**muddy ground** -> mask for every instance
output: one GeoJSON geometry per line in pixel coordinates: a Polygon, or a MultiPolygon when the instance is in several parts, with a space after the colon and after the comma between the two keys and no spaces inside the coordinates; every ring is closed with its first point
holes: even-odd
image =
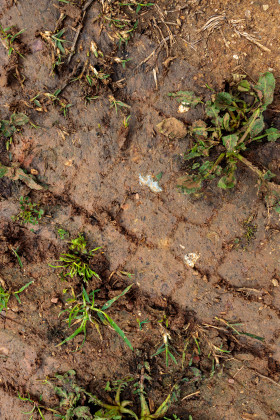
{"type": "MultiPolygon", "coordinates": [[[[22,168],[44,187],[41,191],[32,190],[24,183],[4,177],[0,180],[1,278],[8,289],[15,291],[29,281],[35,281],[21,295],[21,305],[11,296],[8,310],[1,313],[0,352],[0,420],[28,419],[22,412],[33,407],[19,400],[17,394],[28,395],[50,408],[59,404],[50,389],[39,381],[72,368],[76,370],[79,382],[91,392],[110,399],[104,391],[105,383],[131,375],[137,377],[139,364],[150,363],[152,380],[146,384],[150,407],[158,407],[175,382],[184,378],[180,398],[168,412],[186,420],[191,415],[193,419],[276,419],[280,417],[280,286],[279,215],[268,210],[257,187],[257,181],[245,167],[238,170],[238,183],[234,191],[221,191],[211,182],[197,199],[180,193],[176,187],[178,177],[184,173],[183,154],[189,145],[189,138],[170,140],[156,131],[155,127],[163,118],[176,117],[187,124],[203,116],[201,107],[183,114],[177,112],[178,105],[167,93],[182,90],[191,90],[205,98],[210,97],[206,85],[216,90],[222,89],[233,73],[244,74],[255,81],[261,72],[272,71],[276,79],[276,98],[265,118],[279,128],[279,79],[280,75],[279,32],[280,5],[278,1],[156,0],[154,6],[141,7],[137,14],[135,6],[119,6],[113,1],[93,1],[83,14],[84,2],[65,3],[45,0],[0,0],[0,17],[3,28],[16,24],[17,30],[26,29],[15,46],[25,57],[13,52],[10,56],[4,45],[0,44],[0,101],[1,119],[8,119],[13,112],[24,112],[37,127],[26,125],[14,135],[8,152],[1,138],[1,164],[22,168]],[[84,347],[75,352],[82,340],[81,335],[61,347],[56,346],[70,334],[64,317],[58,317],[66,302],[65,288],[79,288],[79,279],[62,282],[56,269],[50,267],[68,247],[67,241],[59,238],[58,229],[65,229],[73,239],[83,232],[91,248],[101,245],[102,249],[93,266],[102,279],[88,284],[87,291],[99,287],[97,303],[101,304],[120,293],[131,282],[134,287],[110,309],[110,314],[125,332],[134,347],[133,353],[113,330],[101,326],[102,342],[95,328],[90,328],[84,347]],[[38,225],[21,225],[10,218],[20,211],[20,196],[27,196],[45,210],[38,225]],[[162,342],[161,319],[169,319],[168,330],[178,365],[171,362],[167,368],[163,355],[152,357],[162,342]],[[61,64],[51,71],[57,52],[42,34],[66,28],[64,35],[66,52],[61,64]],[[140,176],[158,176],[161,192],[156,193],[138,182],[140,176]],[[264,338],[263,342],[245,335],[236,335],[216,318],[232,323],[241,323],[238,330],[264,338]],[[90,65],[108,78],[96,78],[92,86],[85,77],[90,65]],[[201,30],[213,15],[221,15],[220,25],[212,29],[201,30]],[[63,114],[62,104],[44,95],[62,88],[59,98],[63,104],[71,104],[63,114]],[[200,255],[193,268],[187,265],[183,256],[190,253],[200,255]],[[81,21],[82,26],[73,55],[68,65],[69,52],[81,21]],[[212,344],[229,352],[218,352],[219,365],[208,348],[212,344]],[[114,26],[111,19],[127,19],[125,28],[114,26]],[[189,340],[185,364],[181,363],[185,340],[189,340]],[[114,108],[111,97],[130,106],[114,108]],[[97,58],[90,48],[91,40],[97,44],[97,58]],[[122,120],[131,114],[128,129],[124,128],[122,120]],[[239,33],[254,35],[254,43],[239,33]],[[21,268],[12,249],[16,249],[22,263],[21,268]],[[195,344],[194,335],[200,341],[201,353],[195,344]],[[140,328],[137,320],[150,320],[140,328]],[[248,236],[248,222],[254,234],[248,236]],[[31,100],[38,94],[39,105],[31,100]]],[[[280,182],[278,142],[261,145],[247,152],[251,160],[269,168],[280,182]]],[[[139,413],[138,398],[128,389],[128,395],[139,413]]]]}

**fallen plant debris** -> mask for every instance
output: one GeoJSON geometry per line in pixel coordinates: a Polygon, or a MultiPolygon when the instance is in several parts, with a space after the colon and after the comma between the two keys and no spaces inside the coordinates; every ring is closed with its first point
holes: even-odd
{"type": "Polygon", "coordinates": [[[19,127],[23,126],[29,122],[29,117],[23,113],[13,113],[10,118],[9,120],[0,120],[0,134],[5,137],[6,141],[6,148],[8,151],[12,142],[13,136],[14,133],[19,130],[18,126],[19,127]]]}
{"type": "MultiPolygon", "coordinates": [[[[272,73],[268,72],[260,76],[258,83],[254,84],[243,78],[237,82],[231,82],[228,92],[213,94],[211,100],[205,102],[205,120],[197,120],[187,129],[191,137],[191,146],[184,157],[188,164],[187,174],[179,180],[179,186],[183,192],[190,194],[198,193],[204,187],[202,182],[218,178],[218,187],[224,189],[230,189],[235,187],[237,181],[236,176],[237,167],[242,163],[258,176],[260,188],[265,192],[267,203],[280,213],[280,186],[270,180],[275,176],[269,169],[261,170],[243,155],[251,147],[253,142],[275,142],[280,136],[279,130],[273,127],[266,128],[263,113],[272,102],[275,88],[275,80],[272,73]]],[[[201,98],[195,97],[193,92],[176,92],[169,95],[174,97],[183,105],[195,106],[201,102],[201,98]]]]}
{"type": "Polygon", "coordinates": [[[10,167],[3,165],[0,162],[0,178],[5,177],[7,177],[14,181],[20,180],[26,184],[30,189],[38,190],[42,190],[44,187],[36,182],[33,177],[32,175],[26,174],[26,173],[23,169],[16,167],[10,167]]]}

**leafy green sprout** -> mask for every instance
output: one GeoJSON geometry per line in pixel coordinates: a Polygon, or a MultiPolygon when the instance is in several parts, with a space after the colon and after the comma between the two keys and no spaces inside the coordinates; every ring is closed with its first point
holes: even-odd
{"type": "Polygon", "coordinates": [[[24,58],[22,54],[21,54],[14,48],[13,44],[16,38],[18,38],[26,29],[21,30],[15,34],[13,35],[11,32],[11,28],[12,30],[13,26],[11,26],[4,28],[0,23],[0,37],[5,43],[4,45],[7,50],[8,48],[8,55],[10,55],[14,52],[15,52],[23,58],[24,58]]]}
{"type": "Polygon", "coordinates": [[[143,328],[143,325],[148,323],[150,322],[148,318],[142,321],[141,322],[139,318],[136,319],[136,320],[138,324],[140,330],[144,329],[143,328]]]}
{"type": "Polygon", "coordinates": [[[38,204],[30,201],[29,197],[25,197],[21,196],[20,199],[20,208],[21,210],[18,215],[15,216],[11,216],[13,221],[17,221],[21,224],[25,224],[30,223],[34,225],[37,225],[41,219],[44,214],[44,210],[40,208],[38,204]]]}
{"type": "Polygon", "coordinates": [[[111,103],[110,108],[114,107],[116,111],[116,115],[118,112],[118,107],[123,108],[132,108],[129,105],[124,103],[124,102],[117,100],[112,96],[114,95],[109,95],[109,99],[110,103],[111,103]]]}
{"type": "MultiPolygon", "coordinates": [[[[49,385],[54,389],[60,400],[59,408],[67,411],[64,415],[60,414],[54,416],[62,419],[69,420],[76,418],[81,418],[89,420],[121,420],[125,418],[133,418],[136,420],[150,420],[163,418],[174,401],[177,401],[180,389],[179,384],[175,384],[170,393],[155,413],[151,413],[145,398],[146,393],[144,389],[144,379],[150,378],[141,373],[140,381],[136,384],[136,392],[140,397],[141,412],[139,417],[132,409],[128,408],[133,402],[121,399],[121,393],[130,381],[135,379],[131,377],[119,381],[115,381],[114,391],[116,392],[113,403],[106,403],[96,396],[88,392],[76,383],[75,377],[76,373],[73,369],[62,375],[56,374],[54,378],[45,380],[44,383],[49,385]],[[99,410],[92,416],[89,404],[92,408],[92,404],[99,410]],[[62,383],[58,385],[53,382],[58,380],[62,383]]],[[[173,420],[180,420],[173,414],[173,420]]],[[[111,386],[106,388],[111,391],[111,386]]]]}
{"type": "Polygon", "coordinates": [[[60,268],[65,269],[61,273],[61,277],[65,279],[68,275],[71,278],[77,276],[81,277],[83,281],[87,283],[93,276],[100,280],[99,275],[95,271],[90,268],[90,261],[96,254],[96,252],[102,247],[97,247],[91,250],[87,250],[87,244],[86,240],[81,233],[78,237],[70,241],[69,249],[69,253],[64,253],[59,257],[59,261],[62,264],[56,266],[49,264],[51,268],[60,268]],[[66,270],[66,273],[63,272],[66,270]]]}
{"type": "MultiPolygon", "coordinates": [[[[270,180],[274,175],[269,170],[262,171],[246,158],[243,154],[253,142],[260,142],[265,139],[269,142],[275,142],[280,136],[280,131],[273,127],[265,128],[263,113],[272,102],[275,88],[275,80],[272,73],[267,72],[260,77],[256,85],[244,79],[231,85],[229,92],[221,92],[212,96],[212,99],[204,104],[206,121],[199,120],[194,122],[190,127],[189,132],[192,138],[192,145],[185,155],[185,160],[190,163],[187,175],[181,178],[179,185],[183,192],[191,194],[199,192],[203,185],[203,181],[219,178],[218,187],[225,189],[233,188],[236,183],[236,174],[237,165],[241,162],[257,175],[261,183],[273,198],[275,210],[280,212],[280,187],[270,180]]],[[[204,102],[192,92],[179,91],[175,93],[170,93],[169,96],[174,97],[180,104],[190,107],[194,107],[204,102]]]]}
{"type": "Polygon", "coordinates": [[[126,117],[124,117],[123,122],[123,124],[124,128],[128,128],[129,126],[129,120],[131,117],[131,115],[130,115],[126,117]]]}
{"type": "Polygon", "coordinates": [[[81,333],[84,335],[83,341],[80,348],[83,346],[86,339],[88,323],[94,325],[102,340],[102,337],[99,326],[100,323],[107,325],[114,329],[128,346],[133,351],[133,347],[123,331],[121,329],[106,312],[110,308],[113,303],[128,292],[133,285],[130,285],[119,295],[109,300],[100,308],[97,307],[95,301],[95,294],[100,290],[94,290],[88,294],[83,286],[81,295],[76,296],[72,288],[72,298],[68,299],[68,304],[70,307],[62,311],[59,315],[68,313],[68,327],[78,323],[79,325],[73,333],[59,344],[58,347],[71,340],[76,336],[81,333]]]}
{"type": "MultiPolygon", "coordinates": [[[[25,397],[21,396],[19,392],[18,395],[18,397],[21,401],[28,402],[33,405],[32,409],[28,412],[26,412],[22,411],[23,414],[30,415],[29,420],[32,420],[35,413],[38,412],[39,415],[42,420],[45,420],[42,410],[45,410],[51,412],[55,414],[59,414],[60,413],[56,410],[51,408],[49,408],[30,398],[30,394],[28,393],[27,395],[29,396],[25,397]]],[[[40,402],[41,400],[41,395],[40,397],[40,402]]]]}
{"type": "Polygon", "coordinates": [[[137,15],[141,10],[141,9],[145,7],[149,7],[154,6],[154,3],[146,3],[140,2],[134,1],[136,2],[124,3],[119,3],[120,6],[136,6],[136,10],[135,11],[137,15]]]}
{"type": "Polygon", "coordinates": [[[28,123],[29,121],[29,117],[22,113],[13,113],[10,118],[9,120],[0,120],[0,135],[4,136],[7,140],[6,141],[6,147],[7,151],[8,151],[11,145],[13,137],[13,135],[16,131],[20,130],[20,127],[28,123]]]}
{"type": "Polygon", "coordinates": [[[30,282],[29,282],[23,286],[17,291],[13,292],[14,291],[7,291],[4,284],[1,284],[0,289],[0,314],[3,310],[7,310],[8,308],[8,303],[12,295],[13,296],[14,296],[21,305],[21,301],[19,295],[21,293],[33,283],[33,281],[32,281],[30,282]]]}
{"type": "MultiPolygon", "coordinates": [[[[72,106],[72,104],[68,104],[63,100],[60,97],[59,99],[60,92],[61,94],[61,89],[57,89],[54,93],[50,93],[48,92],[44,93],[45,96],[49,98],[54,102],[52,103],[57,103],[60,107],[60,109],[63,113],[64,117],[66,118],[68,112],[70,107],[72,106]]],[[[37,106],[41,107],[41,105],[37,98],[41,94],[37,95],[33,98],[31,99],[36,105],[37,106]]]]}
{"type": "Polygon", "coordinates": [[[57,232],[60,238],[60,239],[64,240],[67,237],[69,237],[69,232],[63,229],[64,228],[60,228],[56,230],[58,231],[57,232]]]}
{"type": "Polygon", "coordinates": [[[164,318],[161,320],[157,322],[161,323],[158,325],[160,326],[163,339],[163,343],[151,357],[155,357],[161,354],[162,353],[164,353],[165,357],[165,363],[168,368],[169,364],[169,357],[177,366],[177,361],[175,357],[171,351],[176,352],[176,350],[170,345],[171,337],[167,329],[168,327],[168,320],[164,314],[164,318]],[[165,326],[164,328],[162,324],[160,324],[164,322],[165,326]]]}
{"type": "Polygon", "coordinates": [[[12,251],[16,257],[19,264],[20,268],[23,268],[23,266],[20,256],[19,257],[17,250],[18,252],[19,247],[15,248],[17,249],[12,248],[11,247],[12,251]]]}

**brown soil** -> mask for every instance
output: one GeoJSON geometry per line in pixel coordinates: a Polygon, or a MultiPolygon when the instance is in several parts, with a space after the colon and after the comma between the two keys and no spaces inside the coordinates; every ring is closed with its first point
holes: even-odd
{"type": "MultiPolygon", "coordinates": [[[[9,153],[1,139],[1,163],[9,166],[13,164],[37,175],[36,180],[46,187],[41,191],[32,191],[24,183],[3,177],[0,181],[0,276],[7,288],[15,291],[29,281],[35,282],[21,294],[21,304],[11,297],[8,311],[1,314],[0,349],[0,420],[28,419],[22,412],[33,408],[17,398],[18,392],[39,401],[40,394],[45,407],[58,404],[48,387],[37,381],[74,368],[80,383],[90,391],[102,395],[106,382],[138,374],[137,366],[145,361],[150,363],[152,380],[146,387],[150,405],[157,407],[177,380],[188,378],[181,390],[181,399],[168,411],[184,420],[190,418],[203,420],[274,419],[280,418],[280,286],[279,216],[268,212],[261,196],[257,194],[257,181],[245,167],[238,171],[238,183],[234,191],[221,191],[213,184],[207,186],[199,200],[180,194],[176,188],[176,181],[183,173],[182,154],[188,146],[188,138],[169,140],[155,128],[164,119],[175,117],[188,124],[204,116],[200,107],[183,114],[177,113],[178,103],[167,96],[168,92],[191,90],[205,98],[210,97],[206,85],[221,90],[233,73],[247,74],[254,81],[262,71],[273,71],[277,82],[276,99],[266,118],[280,129],[278,114],[280,65],[279,44],[280,5],[278,1],[156,0],[153,7],[142,8],[137,15],[134,8],[123,7],[128,20],[139,23],[130,39],[119,46],[114,25],[110,25],[104,16],[119,18],[117,2],[95,1],[88,7],[75,51],[69,65],[65,63],[52,72],[52,56],[56,53],[40,34],[54,29],[62,12],[65,16],[56,29],[66,28],[64,46],[69,49],[81,22],[83,2],[73,1],[74,5],[44,0],[1,0],[0,18],[3,28],[16,24],[17,30],[27,28],[14,45],[24,58],[15,53],[8,57],[8,50],[0,43],[0,119],[8,119],[12,112],[25,112],[38,129],[27,125],[15,135],[9,153]],[[64,318],[58,314],[65,308],[66,298],[62,291],[70,285],[79,290],[79,279],[62,283],[56,270],[50,266],[67,248],[67,242],[59,239],[57,228],[68,230],[71,240],[83,231],[91,247],[103,246],[94,267],[102,281],[89,284],[87,289],[101,288],[96,303],[101,304],[120,293],[131,282],[135,283],[131,291],[112,306],[110,314],[126,333],[135,350],[131,352],[112,329],[101,327],[102,341],[95,329],[89,329],[85,345],[75,353],[82,340],[81,336],[60,347],[55,346],[70,334],[64,318]],[[21,225],[10,218],[19,212],[19,198],[27,195],[46,212],[37,226],[21,225]],[[179,364],[166,367],[163,356],[151,357],[163,341],[159,322],[165,314],[169,322],[169,331],[179,364]],[[84,77],[74,81],[86,69],[85,62],[110,76],[90,86],[84,77]],[[208,357],[207,342],[230,352],[212,372],[212,357],[208,357]],[[201,355],[192,341],[187,352],[185,365],[180,365],[185,340],[203,327],[205,335],[200,335],[201,355]],[[139,175],[163,175],[159,181],[162,191],[158,193],[139,183],[139,175]],[[244,335],[236,336],[214,317],[241,324],[239,330],[265,338],[261,341],[244,335]],[[65,117],[59,104],[41,94],[61,89],[60,100],[71,105],[65,117]],[[213,15],[222,15],[219,28],[200,30],[213,15]],[[185,263],[184,256],[190,253],[200,255],[193,269],[185,263]],[[91,41],[95,41],[103,56],[88,55],[91,41]],[[131,107],[112,108],[112,96],[131,107]],[[239,35],[238,31],[254,36],[259,45],[239,35]],[[40,93],[40,109],[30,100],[40,93]],[[130,59],[123,68],[114,58],[130,59]],[[248,242],[246,234],[249,223],[254,233],[248,242]],[[131,114],[128,128],[123,128],[123,118],[131,114]],[[19,265],[12,248],[18,250],[23,267],[19,265]],[[150,321],[139,330],[137,319],[150,321]],[[194,378],[192,367],[196,367],[201,374],[194,378]],[[133,273],[131,279],[120,272],[133,273]]],[[[247,155],[254,161],[271,169],[280,181],[279,144],[261,144],[247,155]]],[[[139,411],[137,400],[131,391],[129,396],[139,411]]]]}

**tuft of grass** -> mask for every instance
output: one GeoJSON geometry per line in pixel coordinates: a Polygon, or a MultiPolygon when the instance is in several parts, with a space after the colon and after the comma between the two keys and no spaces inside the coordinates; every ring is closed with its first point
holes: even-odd
{"type": "Polygon", "coordinates": [[[8,303],[12,295],[13,296],[14,296],[21,305],[20,296],[19,298],[20,293],[21,293],[33,283],[33,281],[31,281],[26,284],[16,291],[7,290],[3,281],[1,281],[0,290],[0,314],[3,310],[7,310],[8,308],[8,303]]]}
{"type": "MultiPolygon", "coordinates": [[[[138,416],[133,409],[127,407],[133,404],[130,400],[121,400],[121,394],[123,390],[134,378],[130,377],[113,382],[115,394],[114,400],[109,403],[105,402],[95,395],[86,391],[83,387],[79,386],[76,381],[76,372],[72,369],[62,375],[56,374],[54,378],[44,380],[44,383],[52,387],[60,400],[58,408],[62,414],[54,416],[66,420],[77,418],[92,420],[118,420],[134,418],[136,420],[148,420],[164,418],[166,419],[165,415],[174,401],[177,401],[180,391],[180,387],[179,383],[175,384],[164,401],[154,413],[151,413],[145,398],[146,393],[144,387],[144,380],[151,378],[141,371],[140,380],[134,385],[136,389],[135,393],[139,395],[141,407],[140,415],[138,416]],[[96,410],[93,416],[92,410],[96,410]]],[[[173,420],[181,420],[175,415],[173,415],[173,420]]],[[[107,384],[106,389],[110,391],[113,389],[107,384]]]]}
{"type": "Polygon", "coordinates": [[[133,285],[130,285],[119,295],[109,300],[100,308],[97,307],[95,301],[95,294],[100,290],[94,290],[88,294],[83,286],[81,295],[76,296],[72,288],[72,298],[68,299],[68,303],[69,307],[59,314],[68,314],[68,327],[79,324],[79,325],[72,334],[60,343],[59,346],[71,340],[76,336],[81,333],[84,335],[83,341],[80,348],[83,346],[86,339],[88,323],[94,325],[102,340],[102,337],[99,326],[100,323],[112,327],[128,346],[132,351],[133,349],[132,345],[124,333],[121,329],[106,312],[110,308],[113,303],[128,292],[133,285]]]}
{"type": "Polygon", "coordinates": [[[165,363],[168,368],[169,365],[169,359],[171,359],[177,366],[177,361],[175,357],[171,351],[172,351],[177,353],[175,349],[171,346],[170,342],[171,340],[171,336],[168,331],[168,320],[165,315],[162,320],[158,321],[160,323],[159,326],[160,326],[163,339],[163,343],[151,357],[154,357],[161,354],[162,353],[164,353],[165,359],[165,363]],[[165,325],[164,327],[162,324],[163,322],[165,325]]]}
{"type": "MultiPolygon", "coordinates": [[[[272,203],[276,211],[280,214],[280,186],[270,180],[275,176],[268,169],[261,170],[245,157],[244,154],[252,144],[265,141],[274,142],[280,137],[280,131],[273,127],[266,128],[263,113],[273,101],[275,86],[275,80],[272,73],[266,71],[259,79],[256,85],[244,79],[232,83],[228,92],[213,94],[211,100],[204,102],[205,120],[197,120],[189,128],[189,133],[191,137],[191,146],[185,154],[185,159],[188,163],[187,174],[179,180],[179,187],[184,193],[195,194],[201,190],[204,182],[214,179],[218,179],[217,186],[224,190],[234,188],[236,184],[236,171],[239,165],[244,165],[257,175],[260,184],[268,195],[267,202],[272,203]]],[[[200,97],[196,97],[193,92],[180,91],[168,95],[175,98],[183,106],[194,107],[202,102],[200,97]]]]}
{"type": "MultiPolygon", "coordinates": [[[[118,112],[118,108],[130,108],[130,106],[121,101],[117,100],[112,96],[114,95],[109,95],[109,99],[111,106],[110,104],[110,108],[114,107],[117,115],[118,112]]],[[[128,122],[128,118],[127,118],[125,123],[127,124],[128,122]]]]}
{"type": "Polygon", "coordinates": [[[44,213],[44,210],[39,208],[39,205],[30,201],[29,197],[25,197],[21,196],[20,199],[20,206],[21,210],[19,214],[15,216],[11,216],[13,221],[17,221],[21,224],[25,224],[30,223],[34,225],[37,225],[42,217],[44,213]]]}
{"type": "Polygon", "coordinates": [[[100,280],[99,275],[95,271],[90,268],[90,260],[96,255],[96,251],[97,251],[102,247],[97,247],[91,250],[87,250],[87,243],[85,238],[81,233],[78,237],[70,241],[70,244],[68,253],[63,253],[59,258],[59,262],[62,264],[56,266],[49,264],[51,268],[62,268],[61,277],[65,279],[68,275],[71,278],[77,276],[81,277],[83,281],[87,283],[93,276],[100,280]]]}
{"type": "Polygon", "coordinates": [[[12,28],[15,26],[11,26],[4,28],[0,23],[0,37],[4,46],[8,50],[8,54],[9,56],[14,52],[21,56],[23,58],[24,58],[22,54],[17,50],[14,44],[14,42],[26,29],[21,30],[18,32],[14,34],[12,28]]]}

